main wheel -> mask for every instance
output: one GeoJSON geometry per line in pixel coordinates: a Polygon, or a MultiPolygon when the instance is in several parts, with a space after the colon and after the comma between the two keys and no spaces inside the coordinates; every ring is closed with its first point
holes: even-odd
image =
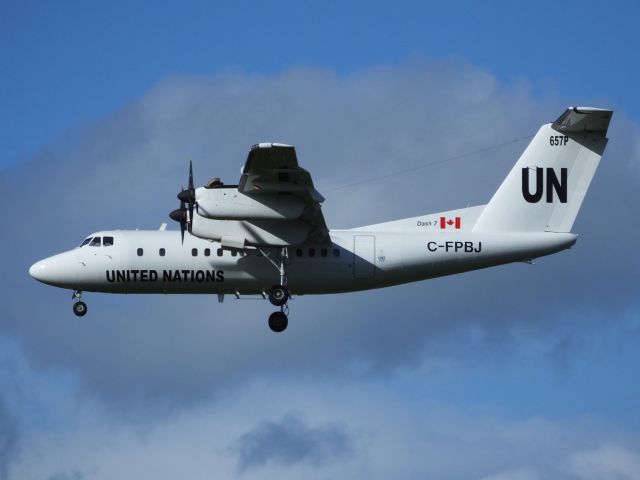
{"type": "Polygon", "coordinates": [[[84,302],[80,301],[77,301],[73,306],[73,311],[75,315],[80,317],[84,316],[87,312],[87,306],[84,302]]]}
{"type": "Polygon", "coordinates": [[[288,302],[289,294],[288,289],[284,286],[279,285],[275,285],[270,289],[269,294],[269,301],[275,306],[281,306],[288,302]]]}
{"type": "Polygon", "coordinates": [[[268,323],[271,330],[278,333],[283,331],[287,328],[288,324],[288,320],[287,315],[279,311],[277,311],[272,313],[269,317],[268,323]]]}

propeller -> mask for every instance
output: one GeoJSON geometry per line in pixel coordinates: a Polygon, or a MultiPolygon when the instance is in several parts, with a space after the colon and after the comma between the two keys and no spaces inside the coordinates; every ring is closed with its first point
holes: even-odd
{"type": "MultiPolygon", "coordinates": [[[[193,219],[193,213],[195,202],[195,190],[193,182],[193,177],[192,162],[190,159],[189,173],[188,186],[187,190],[182,189],[177,198],[189,205],[189,219],[193,219]]],[[[189,233],[191,233],[191,223],[189,220],[188,227],[189,233]]]]}
{"type": "Polygon", "coordinates": [[[194,210],[194,206],[196,202],[195,197],[195,190],[193,182],[193,176],[192,161],[190,160],[189,168],[188,189],[181,188],[181,192],[177,196],[180,201],[180,208],[173,211],[169,215],[171,219],[180,223],[182,243],[184,243],[184,238],[185,226],[189,233],[192,233],[192,222],[194,210]],[[188,211],[185,205],[186,203],[188,206],[188,211]]]}
{"type": "MultiPolygon", "coordinates": [[[[172,211],[169,215],[171,219],[180,223],[181,235],[182,243],[184,243],[184,237],[185,227],[188,221],[187,209],[185,207],[185,201],[180,198],[180,208],[172,211]]],[[[184,189],[181,189],[179,196],[184,192],[184,189]]]]}

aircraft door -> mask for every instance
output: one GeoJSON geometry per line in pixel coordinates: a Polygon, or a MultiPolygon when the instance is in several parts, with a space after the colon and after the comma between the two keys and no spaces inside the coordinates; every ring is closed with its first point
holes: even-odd
{"type": "Polygon", "coordinates": [[[354,235],[354,277],[357,278],[364,279],[373,278],[375,274],[375,236],[371,235],[354,235]]]}

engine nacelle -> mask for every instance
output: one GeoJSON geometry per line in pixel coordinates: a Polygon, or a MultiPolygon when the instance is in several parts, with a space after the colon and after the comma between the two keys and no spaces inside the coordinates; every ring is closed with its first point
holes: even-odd
{"type": "Polygon", "coordinates": [[[196,193],[196,200],[198,208],[198,214],[208,219],[225,220],[291,220],[300,218],[305,207],[305,201],[293,195],[246,195],[239,192],[236,187],[222,188],[197,188],[196,193]]]}
{"type": "Polygon", "coordinates": [[[309,224],[301,220],[291,220],[286,222],[271,220],[222,220],[206,218],[195,212],[192,224],[192,234],[198,237],[220,242],[223,247],[241,248],[248,246],[276,247],[297,245],[304,242],[308,238],[311,228],[309,224]]]}

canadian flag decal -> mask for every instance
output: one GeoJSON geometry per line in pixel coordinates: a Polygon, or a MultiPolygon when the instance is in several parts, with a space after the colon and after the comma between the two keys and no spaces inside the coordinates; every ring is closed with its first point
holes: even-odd
{"type": "Polygon", "coordinates": [[[451,228],[460,229],[461,227],[461,217],[448,218],[444,217],[440,217],[440,228],[443,229],[451,228]]]}

